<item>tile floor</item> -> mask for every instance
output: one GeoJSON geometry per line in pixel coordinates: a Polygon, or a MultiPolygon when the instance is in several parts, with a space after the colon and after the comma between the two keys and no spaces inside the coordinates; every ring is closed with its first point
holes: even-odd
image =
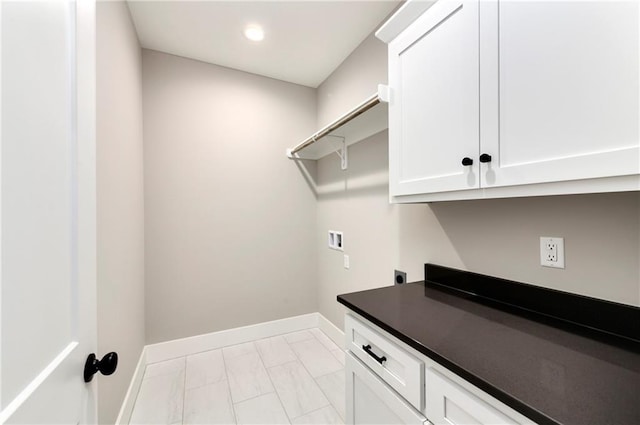
{"type": "Polygon", "coordinates": [[[143,381],[134,406],[130,424],[142,425],[169,424],[343,424],[345,415],[345,391],[344,352],[319,329],[314,328],[196,354],[149,365],[145,369],[143,381]]]}

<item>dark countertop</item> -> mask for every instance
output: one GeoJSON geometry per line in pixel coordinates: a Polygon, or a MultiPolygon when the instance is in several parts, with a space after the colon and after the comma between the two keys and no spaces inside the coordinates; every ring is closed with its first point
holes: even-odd
{"type": "Polygon", "coordinates": [[[640,344],[626,340],[619,343],[610,338],[591,337],[588,332],[573,332],[562,327],[553,326],[553,322],[534,320],[435,288],[419,283],[414,283],[347,294],[338,296],[339,302],[527,417],[538,423],[640,425],[640,344]]]}

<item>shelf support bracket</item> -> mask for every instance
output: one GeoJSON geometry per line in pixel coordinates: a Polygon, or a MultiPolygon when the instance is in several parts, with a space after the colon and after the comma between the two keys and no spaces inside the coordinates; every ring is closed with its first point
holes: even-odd
{"type": "Polygon", "coordinates": [[[348,151],[345,139],[343,136],[328,135],[324,137],[327,137],[340,139],[341,146],[334,151],[340,157],[341,161],[341,170],[347,170],[348,166],[348,151]]]}

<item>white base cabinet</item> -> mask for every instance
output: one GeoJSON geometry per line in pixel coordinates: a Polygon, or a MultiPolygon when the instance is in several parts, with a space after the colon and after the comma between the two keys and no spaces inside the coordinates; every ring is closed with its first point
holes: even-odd
{"type": "Polygon", "coordinates": [[[347,353],[345,369],[347,375],[346,380],[346,424],[378,424],[382,425],[393,424],[409,424],[420,425],[425,424],[426,418],[409,404],[390,387],[363,364],[353,355],[353,354],[347,353]]]}
{"type": "Polygon", "coordinates": [[[424,405],[424,362],[410,354],[405,350],[392,343],[386,338],[382,336],[360,321],[348,315],[345,319],[345,332],[346,346],[352,355],[356,357],[402,397],[418,410],[422,409],[424,405]]]}
{"type": "Polygon", "coordinates": [[[426,10],[419,9],[413,19],[407,16],[415,1],[409,0],[376,34],[389,45],[389,148],[390,194],[393,202],[404,202],[640,190],[640,1],[579,0],[575,1],[439,0],[426,10]]]}
{"type": "MultiPolygon", "coordinates": [[[[531,420],[497,400],[429,358],[413,349],[396,338],[354,313],[348,312],[345,322],[345,334],[347,351],[346,360],[346,424],[418,424],[441,425],[500,425],[535,424],[531,420]],[[379,362],[372,363],[363,361],[368,358],[359,352],[360,335],[365,335],[378,352],[375,356],[387,358],[387,353],[393,353],[396,364],[389,368],[373,366],[379,362]],[[413,386],[399,387],[397,392],[391,385],[395,379],[409,382],[420,382],[421,389],[408,391],[413,386]],[[413,396],[418,392],[420,399],[406,399],[403,393],[413,396]],[[416,362],[424,367],[411,366],[416,362]],[[419,374],[422,376],[409,376],[409,374],[419,374]],[[403,371],[404,375],[393,371],[403,371]]],[[[384,366],[385,360],[378,366],[384,366]]]]}
{"type": "Polygon", "coordinates": [[[426,379],[426,410],[429,414],[430,421],[436,425],[463,425],[474,424],[483,425],[506,424],[517,424],[518,422],[501,412],[497,409],[448,379],[433,369],[428,369],[426,379]]]}

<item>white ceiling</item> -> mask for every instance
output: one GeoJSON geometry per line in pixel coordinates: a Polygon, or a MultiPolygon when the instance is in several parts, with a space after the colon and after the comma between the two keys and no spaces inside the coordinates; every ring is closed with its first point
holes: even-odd
{"type": "Polygon", "coordinates": [[[382,21],[398,5],[400,0],[352,1],[312,1],[308,0],[288,1],[240,1],[236,0],[218,1],[128,1],[129,7],[142,47],[241,70],[315,88],[326,79],[337,67],[382,21]],[[258,24],[265,30],[265,39],[260,42],[251,42],[244,37],[243,30],[248,24],[258,24]]]}

